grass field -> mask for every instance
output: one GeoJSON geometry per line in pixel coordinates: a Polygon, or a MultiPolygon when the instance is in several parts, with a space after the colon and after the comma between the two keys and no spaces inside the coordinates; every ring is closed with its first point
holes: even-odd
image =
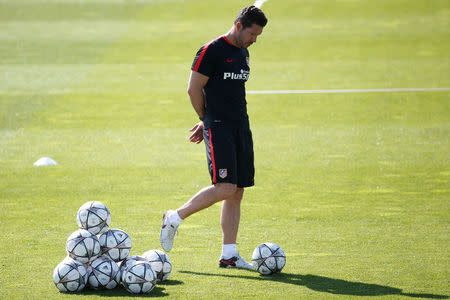
{"type": "MultiPolygon", "coordinates": [[[[134,296],[121,289],[110,291],[87,291],[74,295],[60,294],[52,282],[52,270],[65,256],[65,240],[76,228],[76,212],[85,201],[96,200],[105,203],[112,213],[112,227],[128,231],[133,243],[132,254],[138,255],[149,249],[159,248],[160,217],[167,208],[176,208],[209,182],[203,145],[188,144],[188,130],[197,120],[186,93],[190,65],[199,46],[230,29],[236,13],[249,1],[75,0],[0,0],[0,237],[0,298],[122,299],[134,296]],[[53,157],[60,165],[52,167],[34,167],[32,163],[42,156],[53,157]]],[[[241,254],[249,260],[254,247],[267,240],[283,246],[288,261],[281,275],[263,277],[254,272],[218,269],[217,264],[221,250],[220,203],[183,222],[170,257],[175,267],[168,282],[159,286],[148,296],[191,299],[277,298],[281,299],[446,298],[450,295],[449,254],[450,238],[450,147],[450,91],[334,94],[247,95],[248,107],[255,142],[256,186],[245,191],[238,245],[241,254]]],[[[263,34],[250,49],[251,75],[246,89],[256,90],[450,87],[450,2],[446,0],[303,0],[269,0],[262,6],[270,21],[263,34]]]]}

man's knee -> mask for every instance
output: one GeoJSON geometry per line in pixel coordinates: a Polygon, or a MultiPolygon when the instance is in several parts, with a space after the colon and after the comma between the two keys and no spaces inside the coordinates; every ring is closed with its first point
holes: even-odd
{"type": "Polygon", "coordinates": [[[233,198],[238,190],[237,186],[236,184],[228,183],[218,183],[214,185],[217,190],[219,194],[220,193],[222,200],[224,199],[228,199],[233,198]]]}
{"type": "Polygon", "coordinates": [[[243,193],[244,189],[242,188],[237,188],[232,196],[228,197],[227,197],[225,201],[230,205],[235,205],[240,206],[241,201],[243,196],[243,193]]]}
{"type": "Polygon", "coordinates": [[[233,197],[232,197],[234,201],[236,201],[240,202],[242,200],[244,191],[244,188],[237,187],[235,193],[233,197]]]}

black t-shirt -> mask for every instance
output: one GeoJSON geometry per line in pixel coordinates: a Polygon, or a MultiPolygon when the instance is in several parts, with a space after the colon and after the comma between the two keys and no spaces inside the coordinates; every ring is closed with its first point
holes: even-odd
{"type": "Polygon", "coordinates": [[[198,72],[209,77],[209,79],[204,89],[206,97],[206,108],[204,124],[208,127],[212,122],[244,120],[248,118],[247,113],[245,94],[245,83],[249,77],[249,51],[245,48],[239,48],[233,45],[225,36],[221,36],[202,46],[198,51],[192,65],[191,70],[198,72]]]}

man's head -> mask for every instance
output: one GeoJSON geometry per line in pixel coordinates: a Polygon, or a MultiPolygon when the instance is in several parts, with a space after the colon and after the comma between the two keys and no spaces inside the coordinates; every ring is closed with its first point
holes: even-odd
{"type": "Polygon", "coordinates": [[[246,48],[255,42],[256,42],[257,36],[261,34],[264,26],[267,24],[267,19],[261,9],[260,9],[252,5],[251,6],[247,6],[242,9],[237,16],[234,22],[234,26],[236,31],[236,43],[241,47],[246,48]]]}

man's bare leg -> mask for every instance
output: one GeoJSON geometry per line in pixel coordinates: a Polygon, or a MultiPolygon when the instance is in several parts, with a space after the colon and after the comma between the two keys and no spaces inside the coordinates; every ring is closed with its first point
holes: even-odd
{"type": "Polygon", "coordinates": [[[231,198],[235,195],[237,188],[236,184],[226,183],[218,183],[202,189],[187,202],[178,209],[176,209],[181,219],[184,219],[195,213],[208,207],[217,202],[221,201],[225,199],[231,198]]]}
{"type": "Polygon", "coordinates": [[[168,210],[163,216],[163,223],[160,234],[160,242],[163,249],[169,252],[173,245],[174,237],[178,227],[183,220],[193,214],[208,207],[217,202],[231,197],[235,194],[237,187],[235,184],[227,183],[219,183],[206,187],[201,190],[177,210],[168,210]]]}
{"type": "Polygon", "coordinates": [[[236,244],[237,234],[239,225],[240,217],[240,205],[244,192],[244,188],[237,188],[233,196],[224,200],[222,204],[221,217],[221,224],[223,235],[223,244],[236,244]]]}
{"type": "Polygon", "coordinates": [[[237,188],[235,194],[224,200],[222,204],[221,217],[221,223],[223,235],[222,255],[219,263],[219,267],[228,268],[233,268],[252,269],[252,265],[245,261],[238,253],[236,247],[237,236],[240,219],[240,206],[244,191],[244,188],[237,188]]]}

